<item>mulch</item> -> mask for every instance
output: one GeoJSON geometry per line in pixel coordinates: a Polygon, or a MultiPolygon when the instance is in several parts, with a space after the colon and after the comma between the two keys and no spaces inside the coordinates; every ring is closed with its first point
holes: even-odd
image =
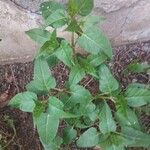
{"type": "MultiPolygon", "coordinates": [[[[32,61],[27,63],[17,63],[4,65],[0,65],[0,145],[5,145],[10,144],[4,149],[9,150],[43,150],[39,140],[37,133],[33,127],[33,124],[31,114],[22,112],[18,110],[8,107],[7,104],[14,95],[19,92],[25,91],[25,85],[31,81],[33,73],[33,65],[32,61]],[[14,124],[15,130],[12,128],[14,124]]],[[[115,76],[121,83],[122,88],[125,88],[129,83],[136,82],[147,84],[150,84],[150,75],[145,73],[135,74],[136,73],[131,73],[127,75],[124,75],[124,70],[128,64],[134,60],[139,60],[139,62],[146,62],[150,64],[150,42],[143,43],[138,43],[117,47],[114,48],[114,60],[109,63],[113,73],[115,76]]],[[[68,78],[69,71],[66,66],[62,63],[59,64],[52,69],[52,73],[56,78],[58,85],[56,85],[60,88],[64,87],[65,82],[68,78]]],[[[98,91],[98,83],[90,76],[86,76],[81,82],[85,87],[91,91],[94,96],[98,91]]],[[[141,119],[142,123],[145,124],[147,130],[150,134],[150,115],[142,112],[141,119]]]]}

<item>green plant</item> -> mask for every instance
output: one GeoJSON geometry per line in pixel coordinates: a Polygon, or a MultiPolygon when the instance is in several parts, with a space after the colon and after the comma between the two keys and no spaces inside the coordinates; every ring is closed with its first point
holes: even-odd
{"type": "Polygon", "coordinates": [[[108,60],[112,59],[112,49],[109,41],[102,32],[98,29],[97,24],[103,21],[104,18],[90,15],[93,8],[93,0],[69,0],[67,6],[53,1],[45,2],[41,4],[41,10],[45,23],[42,28],[33,29],[26,32],[32,39],[39,43],[41,47],[38,54],[35,59],[34,64],[34,76],[32,81],[26,86],[27,91],[16,95],[10,102],[9,105],[13,107],[18,108],[23,111],[32,113],[35,127],[37,130],[41,141],[45,150],[53,150],[58,149],[62,146],[67,146],[72,142],[76,143],[78,147],[101,147],[105,150],[122,150],[128,147],[150,147],[150,135],[144,133],[137,116],[133,108],[143,106],[150,103],[150,90],[148,86],[138,83],[130,84],[125,90],[121,88],[118,81],[114,77],[107,64],[108,60]],[[56,83],[55,79],[51,74],[49,68],[58,63],[59,60],[63,62],[70,70],[69,79],[66,83],[63,89],[56,88],[56,83]],[[97,95],[93,95],[83,86],[78,84],[87,74],[91,75],[99,84],[99,91],[97,95]],[[71,33],[71,42],[57,36],[57,32],[60,27],[64,27],[64,31],[71,33]],[[78,45],[88,53],[86,57],[84,57],[76,53],[76,45],[78,45]],[[62,119],[66,126],[63,130],[63,134],[59,134],[58,131],[59,125],[62,119]],[[47,26],[52,28],[51,32],[49,32],[47,26]],[[115,107],[111,110],[110,104],[115,107]]]}

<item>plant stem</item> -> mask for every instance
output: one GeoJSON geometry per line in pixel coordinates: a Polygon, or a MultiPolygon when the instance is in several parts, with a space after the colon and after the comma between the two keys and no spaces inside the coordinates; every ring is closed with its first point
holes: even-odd
{"type": "Polygon", "coordinates": [[[75,41],[74,32],[72,32],[71,39],[71,45],[73,49],[73,56],[75,56],[75,41]]]}
{"type": "Polygon", "coordinates": [[[60,92],[64,92],[65,90],[65,89],[53,88],[53,90],[60,92]]]}
{"type": "Polygon", "coordinates": [[[73,93],[69,91],[68,91],[65,89],[53,88],[53,90],[60,92],[73,93]]]}
{"type": "Polygon", "coordinates": [[[98,95],[94,97],[93,100],[100,99],[107,100],[111,100],[112,102],[116,103],[114,99],[114,97],[104,96],[102,95],[98,95]]]}
{"type": "Polygon", "coordinates": [[[15,140],[16,134],[16,130],[13,124],[13,128],[12,126],[13,130],[13,133],[14,131],[13,137],[8,141],[6,145],[1,148],[3,149],[7,148],[10,144],[12,141],[13,143],[14,138],[15,140]]]}

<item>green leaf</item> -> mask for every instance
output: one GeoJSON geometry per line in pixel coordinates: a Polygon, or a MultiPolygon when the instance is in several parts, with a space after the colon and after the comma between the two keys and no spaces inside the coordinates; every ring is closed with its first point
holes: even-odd
{"type": "Polygon", "coordinates": [[[110,93],[117,90],[119,87],[119,85],[117,81],[113,76],[108,67],[104,64],[102,64],[99,68],[99,81],[100,85],[99,90],[100,88],[101,92],[108,93],[106,92],[110,93]]]}
{"type": "Polygon", "coordinates": [[[72,104],[74,104],[81,103],[84,108],[88,103],[89,103],[92,98],[92,96],[88,90],[83,87],[79,85],[74,85],[70,87],[71,93],[72,93],[70,99],[69,99],[72,104]]]}
{"type": "Polygon", "coordinates": [[[90,54],[87,58],[87,60],[92,66],[97,67],[107,60],[108,57],[103,53],[100,53],[97,55],[90,54]]]}
{"type": "Polygon", "coordinates": [[[93,120],[91,120],[88,115],[83,115],[82,119],[83,121],[82,121],[84,125],[88,126],[88,129],[89,127],[94,126],[94,123],[96,123],[94,122],[95,120],[94,120],[95,118],[94,119],[92,118],[93,120]],[[93,120],[94,120],[94,121],[93,120]]]}
{"type": "Polygon", "coordinates": [[[91,13],[92,10],[94,6],[94,0],[77,0],[78,6],[78,11],[81,16],[86,16],[91,13]]]}
{"type": "Polygon", "coordinates": [[[56,136],[54,140],[50,143],[48,145],[43,143],[42,144],[44,148],[44,150],[59,150],[62,143],[63,143],[63,139],[59,136],[56,136]]]}
{"type": "Polygon", "coordinates": [[[33,116],[35,123],[37,119],[45,110],[46,106],[46,104],[41,102],[42,101],[36,101],[36,103],[35,101],[36,105],[33,112],[33,116]]]}
{"type": "Polygon", "coordinates": [[[59,37],[57,37],[57,40],[59,44],[59,46],[64,39],[65,41],[65,38],[59,37]]]}
{"type": "Polygon", "coordinates": [[[69,83],[70,87],[72,85],[78,84],[77,83],[82,80],[85,75],[85,72],[83,68],[80,67],[82,66],[76,65],[72,67],[70,72],[69,79],[69,83]]]}
{"type": "Polygon", "coordinates": [[[101,148],[103,148],[105,150],[125,150],[124,147],[125,146],[124,143],[124,139],[121,135],[114,133],[110,133],[112,134],[101,135],[100,137],[100,141],[99,139],[100,143],[99,144],[101,148]]]}
{"type": "Polygon", "coordinates": [[[150,103],[150,89],[143,84],[133,83],[135,84],[130,84],[127,89],[126,93],[125,93],[127,101],[128,101],[128,105],[132,107],[137,107],[145,105],[148,103],[150,103]]]}
{"type": "Polygon", "coordinates": [[[80,34],[81,31],[82,33],[82,28],[81,30],[80,26],[76,20],[74,19],[73,21],[72,19],[68,26],[65,30],[70,32],[74,32],[78,34],[80,34]]]}
{"type": "Polygon", "coordinates": [[[38,133],[42,142],[42,143],[47,144],[51,143],[56,136],[59,124],[59,118],[56,117],[56,116],[48,114],[49,113],[42,113],[38,119],[37,122],[37,127],[38,133]]]}
{"type": "Polygon", "coordinates": [[[89,15],[83,18],[80,19],[82,19],[81,22],[81,23],[83,27],[84,31],[89,28],[95,26],[100,23],[104,21],[105,19],[105,18],[101,16],[97,16],[89,15]]]}
{"type": "Polygon", "coordinates": [[[61,43],[60,47],[55,51],[55,56],[59,59],[66,65],[70,67],[73,65],[73,51],[71,47],[67,41],[63,40],[61,43]]]}
{"type": "Polygon", "coordinates": [[[104,150],[125,150],[123,146],[117,146],[112,144],[110,147],[106,147],[106,149],[104,150]]]}
{"type": "Polygon", "coordinates": [[[119,146],[113,144],[109,146],[107,146],[106,145],[105,150],[125,150],[124,146],[121,145],[119,146]]]}
{"type": "Polygon", "coordinates": [[[150,115],[150,104],[149,104],[147,105],[146,105],[142,107],[138,108],[139,112],[139,114],[143,112],[147,114],[148,115],[150,115]]]}
{"type": "Polygon", "coordinates": [[[43,112],[45,112],[46,107],[46,103],[42,103],[42,101],[38,101],[40,100],[36,101],[35,104],[36,104],[32,114],[33,118],[34,129],[35,128],[36,128],[37,121],[40,116],[43,112]]]}
{"type": "Polygon", "coordinates": [[[87,106],[90,102],[92,98],[92,96],[88,90],[83,87],[79,85],[74,85],[70,87],[70,91],[71,95],[68,99],[65,100],[64,104],[66,109],[73,113],[74,114],[76,114],[78,116],[84,116],[82,115],[87,116],[87,115],[89,116],[93,119],[95,117],[94,115],[94,111],[93,114],[84,114],[86,113],[85,110],[87,106]]]}
{"type": "Polygon", "coordinates": [[[97,72],[95,68],[91,65],[87,59],[80,57],[78,57],[79,62],[80,66],[84,69],[85,73],[91,75],[96,78],[98,78],[97,72]]]}
{"type": "Polygon", "coordinates": [[[118,95],[116,100],[116,104],[115,104],[117,112],[125,116],[127,116],[127,108],[128,110],[127,102],[124,96],[122,95],[118,95]]]}
{"type": "Polygon", "coordinates": [[[33,81],[32,81],[26,86],[27,90],[35,93],[40,95],[48,93],[50,89],[55,87],[56,85],[56,83],[54,77],[53,78],[50,72],[49,67],[46,61],[43,57],[39,57],[39,58],[35,60],[34,67],[34,74],[33,81]]]}
{"type": "Polygon", "coordinates": [[[124,143],[130,147],[145,147],[149,148],[148,147],[150,148],[150,135],[142,132],[142,131],[137,130],[130,127],[124,127],[123,129],[122,127],[122,132],[125,138],[126,138],[126,143],[124,143]]]}
{"type": "Polygon", "coordinates": [[[66,104],[70,96],[69,93],[64,92],[60,92],[62,93],[59,93],[59,97],[61,100],[61,101],[64,105],[64,110],[67,110],[68,108],[68,106],[66,104]]]}
{"type": "Polygon", "coordinates": [[[64,106],[62,102],[58,99],[54,97],[50,97],[48,103],[48,113],[53,116],[54,115],[56,117],[61,119],[62,118],[73,118],[78,117],[74,115],[67,112],[64,112],[63,109],[64,106]]]}
{"type": "Polygon", "coordinates": [[[105,102],[99,115],[100,122],[99,127],[100,131],[104,134],[112,132],[115,132],[116,130],[116,125],[112,115],[111,110],[107,103],[105,102]]]}
{"type": "Polygon", "coordinates": [[[66,11],[62,9],[59,9],[55,11],[50,15],[48,16],[46,20],[45,20],[47,25],[52,26],[54,28],[59,28],[63,26],[67,23],[68,15],[67,17],[67,12],[66,11]]]}
{"type": "Polygon", "coordinates": [[[39,28],[35,28],[33,29],[32,29],[28,31],[25,32],[28,36],[39,44],[43,45],[45,42],[49,40],[51,35],[50,32],[49,32],[46,30],[44,30],[39,28]]]}
{"type": "Polygon", "coordinates": [[[136,129],[140,129],[140,124],[139,124],[137,116],[134,111],[133,111],[129,108],[127,108],[126,111],[126,115],[125,115],[122,113],[118,111],[115,113],[115,116],[121,126],[122,127],[127,126],[132,127],[136,129]]]}
{"type": "Polygon", "coordinates": [[[47,58],[46,56],[46,60],[50,68],[54,67],[57,63],[58,64],[59,61],[55,55],[56,54],[51,54],[50,56],[49,54],[47,58]]]}
{"type": "MultiPolygon", "coordinates": [[[[90,127],[91,127],[91,125],[89,126],[85,124],[82,118],[74,118],[70,119],[65,120],[67,119],[64,120],[71,126],[82,129],[86,129],[90,127]]],[[[77,114],[77,113],[76,112],[76,114],[77,114]]]]}
{"type": "Polygon", "coordinates": [[[92,127],[93,128],[90,128],[81,135],[77,141],[77,146],[80,147],[93,147],[97,145],[99,141],[99,134],[96,129],[92,127]]]}
{"type": "Polygon", "coordinates": [[[88,52],[96,55],[99,53],[103,52],[110,58],[112,58],[112,50],[111,45],[109,41],[101,31],[96,27],[90,27],[92,28],[88,28],[83,34],[82,32],[82,36],[78,38],[77,42],[81,48],[82,48],[88,52]]]}
{"type": "Polygon", "coordinates": [[[48,19],[46,18],[53,13],[55,11],[59,9],[65,10],[63,9],[65,9],[63,5],[60,3],[53,1],[50,1],[42,3],[40,7],[40,11],[42,11],[42,17],[43,15],[44,19],[48,19]]]}
{"type": "Polygon", "coordinates": [[[49,142],[51,143],[46,144],[41,141],[41,142],[43,146],[44,150],[59,150],[62,143],[62,138],[58,136],[56,136],[53,141],[49,142]]]}
{"type": "Polygon", "coordinates": [[[35,94],[31,92],[22,92],[24,93],[20,93],[15,96],[10,100],[9,105],[13,107],[18,108],[23,111],[28,112],[33,112],[33,111],[35,107],[35,100],[37,100],[37,98],[36,94],[35,94]]]}
{"type": "Polygon", "coordinates": [[[57,39],[56,35],[57,37],[56,32],[56,30],[54,30],[51,35],[50,40],[45,42],[41,48],[40,51],[40,56],[43,55],[47,55],[48,54],[49,55],[53,53],[55,49],[59,47],[59,43],[58,43],[57,39]]]}
{"type": "Polygon", "coordinates": [[[90,117],[88,118],[92,121],[95,121],[98,117],[98,111],[96,109],[96,105],[95,104],[91,102],[92,103],[88,103],[85,108],[84,112],[84,116],[90,117]]]}
{"type": "Polygon", "coordinates": [[[66,144],[70,144],[71,143],[73,139],[75,139],[77,135],[77,131],[74,129],[70,127],[68,127],[64,129],[63,138],[63,143],[66,144]]]}
{"type": "Polygon", "coordinates": [[[132,64],[128,65],[127,70],[131,72],[136,73],[146,72],[146,70],[150,69],[150,65],[146,63],[130,63],[132,64]]]}
{"type": "Polygon", "coordinates": [[[94,5],[94,1],[92,0],[69,0],[69,4],[68,5],[70,14],[73,16],[77,14],[81,15],[82,16],[86,16],[90,13],[91,13],[92,10],[94,5]]]}
{"type": "Polygon", "coordinates": [[[78,120],[74,120],[75,124],[76,122],[75,126],[76,128],[85,129],[92,127],[91,126],[90,124],[90,126],[85,124],[86,123],[82,123],[84,122],[80,120],[76,121],[78,120]]]}
{"type": "Polygon", "coordinates": [[[117,112],[116,110],[115,117],[119,123],[122,127],[127,126],[133,127],[137,129],[140,129],[140,125],[138,121],[138,118],[135,112],[127,106],[127,102],[124,96],[121,95],[117,97],[116,106],[117,112]]]}

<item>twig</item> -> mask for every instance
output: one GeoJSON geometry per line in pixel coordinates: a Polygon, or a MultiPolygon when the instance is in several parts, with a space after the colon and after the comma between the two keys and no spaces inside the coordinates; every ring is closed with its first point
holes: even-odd
{"type": "Polygon", "coordinates": [[[84,87],[88,86],[88,85],[93,79],[92,77],[84,86],[84,87]]]}
{"type": "Polygon", "coordinates": [[[9,146],[12,141],[13,143],[14,138],[15,140],[16,134],[16,130],[14,124],[12,124],[12,128],[14,133],[13,136],[4,147],[1,148],[4,149],[9,146]]]}
{"type": "Polygon", "coordinates": [[[18,86],[17,83],[14,73],[13,68],[12,70],[12,65],[10,65],[11,72],[13,79],[15,85],[18,93],[20,92],[18,91],[20,91],[18,86]]]}
{"type": "Polygon", "coordinates": [[[71,94],[74,92],[71,92],[65,89],[53,88],[53,90],[60,92],[65,92],[71,94]]]}
{"type": "Polygon", "coordinates": [[[52,89],[59,92],[64,92],[65,90],[64,89],[54,88],[52,89]]]}
{"type": "Polygon", "coordinates": [[[92,100],[100,99],[107,100],[111,100],[112,102],[116,103],[116,100],[115,102],[114,97],[104,96],[99,95],[95,96],[92,100]]]}

